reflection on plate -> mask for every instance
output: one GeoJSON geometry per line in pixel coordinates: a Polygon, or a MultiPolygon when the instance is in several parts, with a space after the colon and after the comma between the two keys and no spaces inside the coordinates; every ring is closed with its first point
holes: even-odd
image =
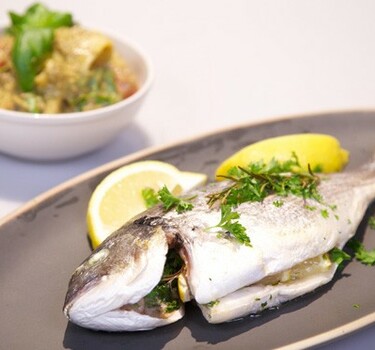
{"type": "MultiPolygon", "coordinates": [[[[370,159],[375,149],[375,139],[372,134],[375,129],[375,112],[347,112],[282,119],[270,122],[239,127],[187,141],[167,148],[148,150],[113,162],[65,183],[37,198],[3,221],[0,227],[0,309],[0,337],[3,349],[57,349],[61,348],[80,349],[143,349],[230,348],[237,349],[244,348],[259,349],[280,347],[293,344],[302,347],[318,344],[351,332],[375,321],[375,300],[372,289],[363,287],[371,280],[375,280],[375,269],[352,262],[327,285],[310,294],[288,303],[275,310],[266,310],[262,315],[220,325],[211,325],[206,322],[193,304],[189,305],[184,319],[172,325],[146,332],[113,334],[86,330],[67,322],[61,310],[69,278],[76,266],[88,255],[90,248],[85,234],[86,228],[85,218],[88,200],[94,188],[108,172],[128,162],[143,159],[155,159],[169,162],[184,170],[204,172],[213,178],[215,168],[221,160],[245,145],[267,137],[291,133],[316,132],[332,134],[340,140],[343,147],[351,152],[350,168],[354,168],[370,159]]],[[[375,234],[366,231],[366,217],[358,230],[358,235],[370,246],[375,246],[375,234]]],[[[374,212],[375,206],[369,209],[368,215],[374,212]]]]}

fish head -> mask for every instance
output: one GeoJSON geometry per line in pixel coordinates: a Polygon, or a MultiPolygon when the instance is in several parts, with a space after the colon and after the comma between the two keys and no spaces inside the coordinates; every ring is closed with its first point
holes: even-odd
{"type": "Polygon", "coordinates": [[[168,242],[166,234],[156,218],[146,220],[137,220],[125,225],[110,236],[76,269],[70,280],[63,309],[67,317],[75,323],[91,328],[95,328],[97,319],[110,312],[116,311],[121,318],[121,308],[127,305],[136,303],[151,291],[160,281],[164,267],[168,250],[168,242]]]}

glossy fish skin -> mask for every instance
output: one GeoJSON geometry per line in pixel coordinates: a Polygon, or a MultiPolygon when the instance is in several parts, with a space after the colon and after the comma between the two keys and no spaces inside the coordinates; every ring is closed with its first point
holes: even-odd
{"type": "Polygon", "coordinates": [[[308,293],[325,284],[331,281],[337,268],[337,265],[333,265],[325,271],[315,275],[309,276],[301,280],[295,281],[292,283],[280,283],[275,285],[269,284],[256,283],[250,286],[242,288],[217,300],[211,304],[198,305],[207,321],[214,324],[220,323],[244,317],[250,314],[256,314],[266,309],[276,307],[285,302],[308,293]]]}
{"type": "Polygon", "coordinates": [[[120,310],[122,306],[137,303],[144,295],[148,294],[161,279],[168,249],[167,236],[159,223],[161,219],[157,210],[152,210],[149,217],[129,223],[117,231],[108,239],[103,242],[76,270],[71,278],[64,305],[64,312],[72,322],[84,327],[109,331],[126,330],[132,331],[150,329],[176,321],[183,316],[183,308],[173,313],[167,318],[156,318],[130,311],[120,310]]]}
{"type": "MultiPolygon", "coordinates": [[[[186,266],[185,275],[192,296],[201,307],[204,315],[210,323],[222,322],[262,310],[262,303],[253,303],[255,293],[261,288],[262,298],[269,298],[269,287],[260,283],[263,279],[285,271],[306,260],[320,256],[335,247],[341,248],[355,233],[368,205],[375,197],[375,172],[371,170],[362,170],[355,172],[324,175],[318,189],[325,204],[292,196],[283,197],[269,196],[262,202],[243,203],[236,208],[240,215],[240,223],[244,226],[251,241],[252,247],[240,244],[234,237],[219,235],[220,229],[214,228],[220,220],[221,214],[218,206],[211,207],[207,206],[207,195],[227,186],[225,182],[212,184],[201,190],[192,193],[195,197],[193,210],[179,214],[173,210],[164,214],[159,207],[144,212],[133,222],[126,225],[106,240],[94,254],[107,249],[110,254],[121,255],[127,262],[121,272],[130,277],[125,278],[120,290],[127,289],[118,294],[107,291],[113,286],[107,284],[107,279],[114,280],[119,277],[115,268],[109,269],[105,259],[92,268],[84,264],[72,278],[67,296],[65,311],[73,322],[86,326],[82,320],[90,319],[90,328],[110,330],[131,330],[146,329],[166,324],[148,323],[141,329],[142,319],[130,327],[126,324],[108,325],[105,317],[99,323],[98,316],[117,311],[115,318],[121,318],[118,309],[125,303],[136,302],[155,286],[160,279],[168,245],[177,241],[186,266]],[[140,260],[125,255],[138,256],[148,256],[140,261],[149,261],[145,266],[154,265],[148,270],[138,266],[140,260]],[[132,288],[139,279],[148,283],[146,289],[132,288]],[[92,293],[87,302],[83,302],[80,296],[92,293]],[[138,224],[139,220],[153,224],[146,227],[138,224]],[[281,199],[284,204],[280,207],[275,206],[274,202],[281,199]],[[133,240],[139,242],[139,234],[142,244],[134,248],[133,240]],[[209,308],[206,304],[217,301],[217,305],[209,308]],[[149,242],[144,253],[142,249],[145,241],[149,242]],[[124,244],[134,250],[119,248],[124,244]],[[95,297],[103,301],[98,307],[95,297]],[[117,300],[121,293],[128,295],[117,300]],[[140,233],[141,228],[147,231],[140,233]],[[98,293],[90,291],[96,289],[98,293]]],[[[334,264],[328,270],[299,282],[292,287],[283,285],[273,290],[275,305],[305,293],[331,280],[336,268],[334,264]]],[[[110,264],[114,266],[121,263],[121,257],[117,256],[110,264]]],[[[182,317],[182,308],[177,317],[182,317]]]]}
{"type": "MultiPolygon", "coordinates": [[[[218,238],[215,229],[208,233],[206,228],[216,225],[220,220],[220,213],[217,208],[211,209],[206,206],[204,196],[198,196],[193,211],[180,215],[179,233],[182,237],[184,249],[187,253],[189,264],[188,280],[191,292],[198,304],[205,304],[229,294],[245,286],[249,286],[265,277],[285,270],[305,260],[322,254],[336,247],[342,248],[349,238],[353,236],[369,203],[375,196],[375,173],[366,171],[362,172],[336,174],[325,176],[319,187],[319,191],[328,205],[338,207],[332,211],[329,206],[310,200],[304,201],[301,197],[290,196],[283,198],[269,196],[262,202],[244,203],[236,209],[241,215],[239,220],[246,228],[253,247],[238,244],[237,240],[218,238]],[[283,205],[277,208],[273,203],[278,199],[283,200],[283,205]],[[326,218],[321,213],[326,210],[330,216],[326,218]],[[306,209],[305,204],[315,208],[315,210],[306,209]]],[[[216,191],[225,184],[215,184],[206,192],[216,191]]],[[[176,221],[177,217],[173,211],[165,215],[176,221]]]]}

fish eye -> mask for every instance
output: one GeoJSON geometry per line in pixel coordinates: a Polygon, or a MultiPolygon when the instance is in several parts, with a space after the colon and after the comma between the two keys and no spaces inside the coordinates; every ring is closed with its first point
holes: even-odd
{"type": "Polygon", "coordinates": [[[96,264],[100,262],[105,259],[108,255],[109,254],[109,250],[107,249],[103,249],[101,250],[100,250],[91,256],[87,262],[87,265],[91,266],[96,264]]]}

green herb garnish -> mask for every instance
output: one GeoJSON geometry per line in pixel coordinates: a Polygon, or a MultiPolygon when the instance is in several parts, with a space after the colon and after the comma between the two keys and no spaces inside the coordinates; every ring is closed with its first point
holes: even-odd
{"type": "Polygon", "coordinates": [[[154,206],[159,203],[162,203],[165,210],[168,211],[175,208],[178,213],[183,213],[181,212],[192,210],[194,206],[189,201],[195,197],[186,198],[186,199],[179,198],[173,195],[165,185],[157,192],[151,188],[147,187],[142,190],[141,194],[144,200],[146,207],[150,208],[154,206]]]}
{"type": "Polygon", "coordinates": [[[145,204],[147,208],[150,208],[154,206],[159,203],[159,199],[157,193],[153,188],[147,187],[143,189],[142,188],[142,193],[141,193],[144,200],[145,204]]]}
{"type": "Polygon", "coordinates": [[[366,250],[364,246],[361,242],[356,239],[351,239],[348,243],[348,247],[353,250],[354,254],[354,257],[360,262],[366,265],[374,266],[375,264],[375,249],[371,250],[366,250]]]}
{"type": "Polygon", "coordinates": [[[221,228],[227,232],[228,232],[234,237],[242,244],[249,246],[251,246],[250,240],[248,236],[246,235],[246,231],[245,227],[240,224],[237,220],[240,216],[238,212],[233,211],[231,206],[227,205],[221,205],[221,219],[219,223],[215,226],[210,228],[221,228]]]}
{"type": "MultiPolygon", "coordinates": [[[[317,187],[320,181],[318,177],[314,175],[310,168],[308,172],[301,172],[301,166],[295,153],[293,152],[290,160],[281,163],[274,158],[267,164],[262,161],[250,164],[246,167],[237,166],[230,169],[227,175],[221,175],[221,177],[230,180],[232,184],[220,191],[215,193],[209,194],[207,204],[212,207],[216,202],[220,203],[222,215],[221,222],[215,227],[221,227],[230,233],[242,243],[250,246],[250,240],[246,234],[245,229],[238,221],[233,221],[239,218],[239,214],[230,209],[246,202],[259,202],[268,196],[274,194],[283,197],[290,195],[300,196],[304,199],[314,199],[319,202],[323,200],[318,192],[317,187]]],[[[272,203],[277,207],[283,206],[283,200],[276,200],[272,203]]]]}
{"type": "Polygon", "coordinates": [[[177,278],[181,271],[183,267],[183,262],[181,258],[177,252],[173,250],[170,250],[167,255],[167,259],[165,264],[162,278],[158,285],[147,295],[144,297],[145,305],[148,307],[158,309],[164,312],[169,313],[179,309],[181,306],[181,302],[178,296],[177,278]]]}
{"type": "Polygon", "coordinates": [[[304,208],[311,211],[314,211],[318,208],[315,206],[305,205],[304,208]]]}
{"type": "Polygon", "coordinates": [[[154,308],[161,308],[167,313],[177,310],[181,307],[179,300],[174,297],[174,293],[169,284],[165,283],[164,284],[160,284],[155,287],[145,298],[145,303],[147,307],[154,308]]]}
{"type": "Polygon", "coordinates": [[[331,249],[329,253],[330,258],[332,262],[336,263],[340,268],[344,262],[351,259],[351,256],[342,250],[336,247],[332,249],[331,249]]]}
{"type": "Polygon", "coordinates": [[[168,211],[169,210],[173,208],[175,208],[178,213],[183,213],[181,212],[192,210],[193,206],[193,205],[185,200],[182,199],[175,196],[170,192],[166,186],[163,186],[163,188],[157,192],[160,200],[163,204],[164,209],[168,211]]]}
{"type": "Polygon", "coordinates": [[[219,304],[220,302],[219,300],[216,300],[212,301],[206,304],[207,307],[211,308],[219,304]]]}
{"type": "Polygon", "coordinates": [[[322,209],[320,212],[323,218],[328,218],[329,217],[329,213],[327,209],[322,209]]]}
{"type": "Polygon", "coordinates": [[[13,12],[9,13],[12,25],[6,31],[15,37],[15,41],[12,51],[12,57],[19,85],[23,91],[28,92],[32,91],[34,87],[34,78],[40,71],[45,60],[52,51],[53,45],[54,29],[64,26],[72,26],[73,22],[71,14],[51,11],[41,4],[37,3],[28,8],[24,15],[19,15],[13,12]]]}
{"type": "Polygon", "coordinates": [[[261,201],[269,195],[274,194],[281,196],[293,195],[301,197],[305,199],[309,198],[314,199],[320,202],[322,199],[317,189],[320,180],[309,168],[309,172],[301,172],[301,167],[295,152],[289,161],[282,163],[274,159],[269,163],[259,162],[253,163],[245,168],[237,166],[230,169],[227,175],[220,176],[230,180],[234,183],[221,191],[208,196],[208,204],[211,205],[218,201],[222,204],[228,204],[234,206],[246,202],[261,201]]]}
{"type": "Polygon", "coordinates": [[[375,216],[371,216],[368,221],[368,226],[373,230],[375,230],[375,216]]]}
{"type": "Polygon", "coordinates": [[[170,281],[178,276],[183,268],[183,261],[178,253],[174,250],[169,250],[167,256],[166,262],[164,268],[162,279],[163,281],[170,282],[170,281]]]}
{"type": "Polygon", "coordinates": [[[275,200],[273,203],[274,206],[276,207],[280,207],[285,203],[281,200],[275,200]]]}

